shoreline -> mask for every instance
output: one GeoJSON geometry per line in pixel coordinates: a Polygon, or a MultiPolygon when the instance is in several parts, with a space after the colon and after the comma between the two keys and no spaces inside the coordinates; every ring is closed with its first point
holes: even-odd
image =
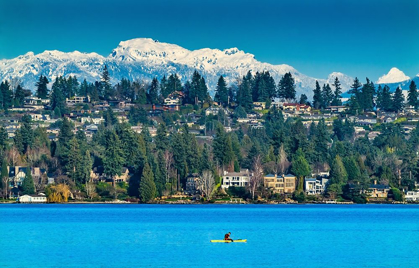
{"type": "Polygon", "coordinates": [[[94,204],[97,205],[155,205],[419,205],[418,201],[417,203],[408,202],[389,202],[371,203],[359,204],[351,202],[308,202],[304,203],[290,202],[284,202],[254,203],[238,203],[224,202],[204,203],[182,202],[143,203],[133,202],[92,202],[76,201],[78,202],[54,203],[31,203],[9,202],[0,202],[0,205],[9,204],[23,204],[32,205],[36,204],[49,205],[54,205],[58,204],[69,205],[73,204],[78,205],[94,204]]]}

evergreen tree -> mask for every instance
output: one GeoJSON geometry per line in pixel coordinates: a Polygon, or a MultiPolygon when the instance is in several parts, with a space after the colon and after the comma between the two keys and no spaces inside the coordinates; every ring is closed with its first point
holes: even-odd
{"type": "Polygon", "coordinates": [[[161,196],[163,195],[163,191],[165,190],[167,173],[166,166],[166,161],[164,157],[164,153],[162,151],[158,151],[157,162],[157,167],[158,171],[155,177],[155,182],[158,195],[161,196]]]}
{"type": "Polygon", "coordinates": [[[140,182],[139,189],[139,193],[141,202],[146,203],[151,201],[155,198],[156,194],[156,186],[154,180],[154,175],[148,163],[144,166],[144,167],[140,182]]]}
{"type": "Polygon", "coordinates": [[[36,95],[37,97],[42,99],[46,99],[48,95],[48,90],[47,85],[49,82],[46,76],[43,76],[41,75],[37,83],[36,84],[37,89],[36,90],[36,95]]]}
{"type": "Polygon", "coordinates": [[[166,76],[164,75],[162,79],[160,81],[160,91],[163,98],[168,98],[166,97],[170,94],[167,88],[168,86],[168,82],[166,76]]]}
{"type": "MultiPolygon", "coordinates": [[[[9,174],[7,168],[7,162],[5,158],[2,161],[1,167],[0,180],[0,188],[3,189],[7,189],[7,185],[6,185],[8,182],[9,174]]],[[[7,194],[6,192],[6,196],[7,198],[7,194]]]]}
{"type": "Polygon", "coordinates": [[[83,183],[86,183],[90,181],[90,176],[92,168],[93,162],[93,160],[90,154],[90,151],[88,150],[87,149],[82,157],[81,170],[81,179],[83,183]]]}
{"type": "Polygon", "coordinates": [[[118,120],[113,111],[110,107],[104,112],[103,118],[104,116],[104,123],[105,127],[109,127],[114,125],[118,123],[118,120]]]}
{"type": "Polygon", "coordinates": [[[128,116],[129,123],[133,126],[139,125],[138,124],[138,123],[147,124],[148,122],[147,116],[147,112],[143,107],[139,107],[131,106],[129,111],[128,116]]]}
{"type": "Polygon", "coordinates": [[[177,174],[181,177],[179,178],[184,178],[186,175],[187,170],[186,169],[186,151],[183,136],[179,133],[173,133],[171,137],[171,152],[173,153],[173,157],[174,167],[177,171],[177,174]]]}
{"type": "Polygon", "coordinates": [[[379,85],[377,90],[376,97],[376,105],[377,109],[383,109],[383,88],[379,85]]]}
{"type": "Polygon", "coordinates": [[[339,141],[343,141],[345,137],[345,133],[344,132],[342,120],[338,119],[335,119],[333,122],[333,129],[334,135],[337,139],[339,141]]]}
{"type": "Polygon", "coordinates": [[[209,155],[210,155],[208,146],[206,145],[208,144],[204,144],[204,145],[201,156],[200,161],[200,172],[202,172],[204,170],[210,170],[211,168],[211,163],[209,155]]]}
{"type": "Polygon", "coordinates": [[[419,107],[418,94],[417,87],[414,81],[412,80],[409,87],[408,100],[408,104],[413,107],[416,111],[419,107]]]}
{"type": "Polygon", "coordinates": [[[32,177],[30,168],[28,167],[26,170],[26,175],[23,181],[21,186],[22,190],[22,194],[33,194],[35,193],[35,189],[34,182],[32,177]]]}
{"type": "Polygon", "coordinates": [[[69,177],[73,179],[74,183],[75,182],[81,183],[82,165],[81,167],[82,161],[82,157],[78,141],[74,136],[69,142],[69,149],[67,153],[67,158],[68,160],[65,166],[65,170],[69,177]]]}
{"type": "Polygon", "coordinates": [[[6,130],[1,124],[0,127],[0,155],[5,151],[8,143],[8,135],[6,130]]]}
{"type": "Polygon", "coordinates": [[[238,93],[237,94],[237,103],[238,105],[243,107],[248,114],[253,108],[253,102],[251,93],[251,89],[252,77],[250,73],[250,71],[247,76],[248,77],[243,77],[242,83],[240,84],[238,93]]]}
{"type": "Polygon", "coordinates": [[[222,164],[224,159],[225,149],[226,134],[222,125],[218,125],[216,129],[216,133],[212,144],[213,149],[214,161],[219,164],[222,164]]]}
{"type": "Polygon", "coordinates": [[[305,94],[301,94],[300,97],[299,104],[304,104],[304,105],[308,104],[308,98],[305,94]]]}
{"type": "Polygon", "coordinates": [[[0,110],[2,110],[4,105],[3,100],[3,94],[2,89],[4,86],[3,81],[0,85],[0,110]]]}
{"type": "Polygon", "coordinates": [[[193,74],[191,83],[186,85],[188,89],[188,95],[189,103],[196,104],[197,106],[198,102],[202,102],[206,100],[208,96],[208,91],[205,80],[199,73],[195,70],[193,74]]]}
{"type": "Polygon", "coordinates": [[[350,181],[355,182],[360,180],[361,176],[361,172],[357,162],[354,157],[346,157],[343,159],[343,163],[348,176],[348,181],[350,181]]]}
{"type": "Polygon", "coordinates": [[[158,125],[157,130],[157,134],[155,138],[156,149],[159,150],[165,151],[168,147],[169,145],[168,140],[169,142],[168,136],[168,132],[165,123],[162,123],[158,125]]]}
{"type": "Polygon", "coordinates": [[[342,186],[343,186],[347,183],[348,179],[348,175],[341,158],[338,154],[333,161],[330,172],[328,192],[336,194],[342,194],[342,186]]]}
{"type": "Polygon", "coordinates": [[[331,103],[333,100],[333,93],[329,84],[325,84],[327,85],[323,85],[322,93],[323,107],[324,108],[325,108],[331,105],[331,103]]]}
{"type": "Polygon", "coordinates": [[[65,117],[62,122],[60,129],[60,131],[58,137],[58,157],[62,166],[65,167],[69,161],[68,156],[69,158],[70,142],[74,135],[72,129],[73,131],[73,126],[71,122],[65,117]]]}
{"type": "Polygon", "coordinates": [[[22,135],[20,130],[18,130],[15,132],[15,136],[13,138],[14,144],[19,153],[22,154],[25,152],[24,148],[22,135]]]}
{"type": "Polygon", "coordinates": [[[382,110],[386,111],[392,111],[393,107],[392,96],[391,98],[390,88],[386,85],[385,85],[382,91],[381,98],[381,106],[382,110]]]}
{"type": "Polygon", "coordinates": [[[262,77],[266,88],[267,96],[268,94],[268,99],[264,100],[267,101],[272,100],[276,95],[276,86],[275,82],[273,78],[270,74],[269,71],[266,71],[262,73],[262,77]]]}
{"type": "Polygon", "coordinates": [[[77,93],[78,96],[87,96],[89,95],[91,86],[89,84],[86,80],[87,79],[84,79],[79,88],[79,91],[77,93]]]}
{"type": "Polygon", "coordinates": [[[103,96],[105,100],[109,100],[113,97],[114,93],[112,87],[110,83],[110,77],[107,65],[105,65],[101,76],[101,87],[103,91],[103,96]]]}
{"type": "Polygon", "coordinates": [[[296,89],[295,82],[295,81],[290,72],[289,72],[285,74],[281,79],[278,86],[278,94],[279,98],[285,99],[288,100],[294,100],[295,98],[296,92],[295,87],[296,89]]]}
{"type": "Polygon", "coordinates": [[[24,89],[20,86],[22,85],[18,85],[15,90],[14,99],[14,106],[17,107],[23,107],[24,103],[25,94],[24,89]]]}
{"type": "Polygon", "coordinates": [[[349,109],[349,113],[353,115],[358,115],[360,113],[361,109],[361,107],[358,100],[355,95],[352,95],[348,102],[349,109]]]}
{"type": "Polygon", "coordinates": [[[362,102],[361,102],[363,110],[369,110],[369,111],[373,110],[374,106],[374,97],[376,93],[375,91],[375,87],[372,81],[370,81],[367,77],[366,80],[366,84],[363,85],[361,94],[362,98],[362,102]]]}
{"type": "Polygon", "coordinates": [[[335,88],[334,93],[333,100],[331,105],[336,106],[340,106],[342,105],[341,96],[342,91],[340,90],[342,89],[341,86],[339,79],[336,77],[334,82],[333,85],[335,88]]]}
{"type": "Polygon", "coordinates": [[[314,151],[315,159],[314,159],[316,162],[323,163],[327,161],[328,157],[328,143],[330,139],[324,119],[321,119],[317,125],[317,126],[314,138],[314,151]]]}
{"type": "Polygon", "coordinates": [[[362,86],[362,84],[360,83],[358,78],[356,77],[354,80],[353,85],[352,83],[351,88],[349,92],[351,94],[355,97],[358,103],[360,102],[361,98],[361,93],[360,89],[362,86]]]}
{"type": "Polygon", "coordinates": [[[21,123],[21,128],[16,131],[15,142],[16,145],[19,150],[20,153],[25,154],[29,148],[30,147],[32,146],[34,138],[34,135],[31,124],[31,117],[28,115],[24,115],[21,120],[22,124],[21,123]]]}
{"type": "Polygon", "coordinates": [[[121,171],[124,161],[123,156],[123,152],[121,148],[121,144],[120,140],[116,134],[114,130],[106,130],[105,135],[105,150],[104,155],[102,160],[103,164],[104,172],[105,174],[113,179],[117,175],[121,175],[121,171]]]}
{"type": "Polygon", "coordinates": [[[313,91],[314,95],[313,96],[313,107],[316,109],[320,109],[322,107],[323,101],[323,97],[321,89],[319,84],[317,80],[316,81],[316,85],[314,90],[313,91]]]}
{"type": "Polygon", "coordinates": [[[10,108],[12,107],[13,95],[12,97],[13,93],[10,89],[10,86],[7,80],[0,84],[0,87],[3,99],[3,109],[6,111],[10,108]]]}
{"type": "Polygon", "coordinates": [[[50,101],[51,109],[55,111],[56,108],[58,108],[61,114],[60,116],[65,113],[65,106],[66,108],[65,98],[62,93],[63,90],[62,85],[58,76],[52,86],[52,92],[51,90],[50,101]]]}
{"type": "Polygon", "coordinates": [[[297,188],[297,192],[299,193],[303,191],[303,183],[304,177],[310,175],[311,170],[309,165],[301,148],[299,149],[298,149],[294,158],[292,162],[291,172],[298,178],[297,188]]]}
{"type": "Polygon", "coordinates": [[[228,104],[228,91],[225,80],[224,80],[223,76],[220,76],[218,80],[216,90],[215,97],[215,101],[219,102],[222,106],[226,107],[228,104]]]}
{"type": "Polygon", "coordinates": [[[148,91],[148,100],[150,104],[158,104],[158,90],[159,86],[157,78],[153,78],[153,79],[148,91]]]}
{"type": "MultiPolygon", "coordinates": [[[[168,79],[167,85],[166,88],[166,93],[164,94],[168,94],[165,96],[167,96],[176,91],[180,91],[182,89],[182,85],[180,80],[177,74],[171,74],[168,79]]],[[[162,92],[163,98],[164,96],[162,92]]]]}
{"type": "Polygon", "coordinates": [[[393,111],[397,113],[403,110],[404,106],[404,100],[405,102],[404,96],[400,87],[397,87],[397,88],[394,94],[393,99],[393,111]]]}

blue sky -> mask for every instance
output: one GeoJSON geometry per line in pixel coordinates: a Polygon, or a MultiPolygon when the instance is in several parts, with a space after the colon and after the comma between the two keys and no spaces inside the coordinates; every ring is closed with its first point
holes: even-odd
{"type": "Polygon", "coordinates": [[[115,1],[103,0],[69,0],[65,1],[49,0],[0,0],[0,59],[16,57],[30,51],[37,53],[47,50],[55,49],[67,52],[77,50],[84,52],[95,52],[107,56],[121,41],[139,37],[149,37],[163,42],[174,43],[192,50],[206,47],[223,49],[235,47],[255,55],[256,59],[274,64],[289,64],[301,72],[313,77],[324,78],[333,71],[339,71],[352,76],[359,76],[363,82],[367,76],[374,80],[388,72],[391,67],[397,67],[412,77],[419,73],[419,1],[415,0],[341,0],[337,1],[327,0],[289,0],[285,1],[261,0],[257,1],[239,0],[212,0],[179,0],[175,1],[153,0],[146,1],[124,0],[115,1]]]}

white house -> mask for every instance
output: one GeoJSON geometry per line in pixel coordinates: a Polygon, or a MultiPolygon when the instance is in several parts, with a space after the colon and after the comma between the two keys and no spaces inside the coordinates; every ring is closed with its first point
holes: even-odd
{"type": "Polygon", "coordinates": [[[414,190],[416,191],[408,191],[405,196],[405,200],[408,202],[415,202],[419,201],[419,190],[414,190]]]}
{"type": "Polygon", "coordinates": [[[323,194],[327,186],[328,179],[323,177],[319,177],[321,178],[306,178],[304,184],[304,188],[307,195],[316,195],[323,194]]]}
{"type": "Polygon", "coordinates": [[[75,96],[71,98],[66,98],[66,104],[70,105],[80,103],[90,103],[90,96],[75,96]]]}
{"type": "Polygon", "coordinates": [[[178,105],[180,102],[179,98],[167,98],[165,99],[164,100],[164,104],[167,105],[178,105]]]}
{"type": "Polygon", "coordinates": [[[47,199],[45,195],[43,194],[39,194],[41,195],[24,195],[19,197],[18,200],[19,203],[46,203],[47,201],[47,199]]]}
{"type": "Polygon", "coordinates": [[[242,170],[239,172],[230,172],[224,171],[223,179],[222,181],[222,185],[220,186],[225,189],[231,187],[229,186],[240,187],[244,187],[248,186],[250,180],[250,176],[252,176],[252,174],[246,169],[247,170],[242,170]]]}

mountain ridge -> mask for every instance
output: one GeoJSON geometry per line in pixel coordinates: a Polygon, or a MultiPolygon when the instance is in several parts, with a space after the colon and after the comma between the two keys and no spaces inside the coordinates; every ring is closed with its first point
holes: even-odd
{"type": "Polygon", "coordinates": [[[18,78],[23,82],[25,87],[34,90],[36,82],[41,74],[47,76],[51,81],[60,76],[76,75],[80,82],[84,79],[90,82],[98,81],[104,65],[108,65],[113,84],[125,77],[132,80],[141,79],[151,80],[156,75],[159,79],[164,75],[169,75],[176,72],[184,83],[190,78],[195,70],[201,73],[206,80],[211,94],[213,94],[219,76],[223,75],[229,84],[250,71],[254,74],[258,71],[269,71],[277,84],[284,73],[291,72],[296,82],[297,95],[304,94],[310,97],[316,80],[321,84],[332,83],[337,75],[342,85],[343,91],[348,90],[354,79],[342,73],[336,72],[331,73],[327,78],[321,79],[311,77],[301,73],[292,66],[285,64],[275,65],[257,60],[253,54],[247,53],[235,47],[222,50],[206,48],[194,50],[189,50],[176,44],[164,43],[148,38],[137,38],[120,42],[118,46],[106,57],[93,52],[87,53],[77,51],[69,52],[63,52],[56,50],[47,50],[38,54],[30,52],[12,59],[6,59],[0,60],[0,80],[9,80],[13,78],[18,78]]]}

